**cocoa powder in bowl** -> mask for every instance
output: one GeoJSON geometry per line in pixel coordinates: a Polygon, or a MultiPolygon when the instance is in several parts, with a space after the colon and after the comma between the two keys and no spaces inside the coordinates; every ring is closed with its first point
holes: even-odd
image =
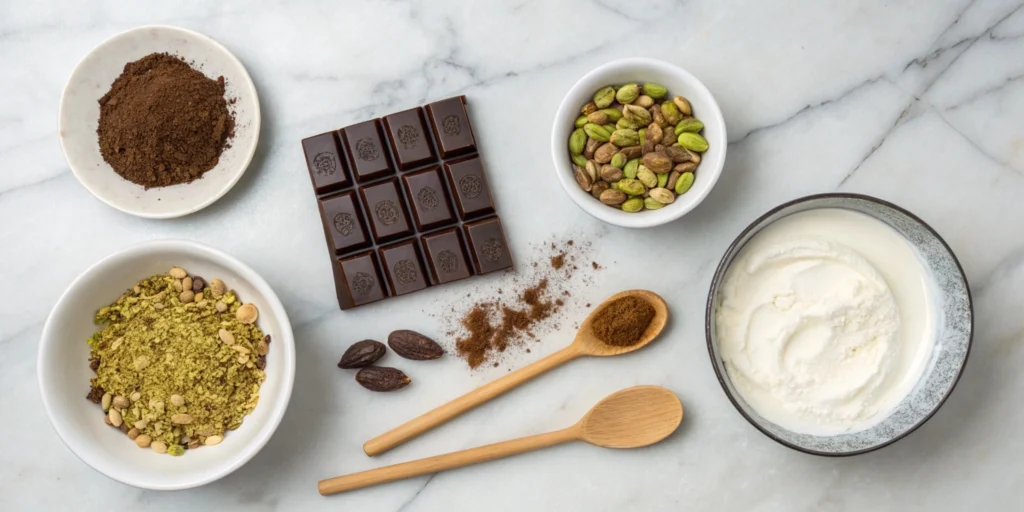
{"type": "Polygon", "coordinates": [[[109,92],[99,99],[100,117],[97,131],[101,155],[121,177],[146,188],[167,186],[191,182],[216,166],[234,131],[235,121],[228,107],[229,102],[225,97],[225,82],[223,77],[209,78],[178,57],[163,53],[154,53],[125,65],[123,72],[113,83],[109,92]]]}
{"type": "Polygon", "coordinates": [[[598,312],[592,323],[592,330],[596,337],[606,344],[616,346],[631,346],[639,342],[656,314],[654,307],[645,300],[634,297],[624,297],[614,301],[598,312]]]}

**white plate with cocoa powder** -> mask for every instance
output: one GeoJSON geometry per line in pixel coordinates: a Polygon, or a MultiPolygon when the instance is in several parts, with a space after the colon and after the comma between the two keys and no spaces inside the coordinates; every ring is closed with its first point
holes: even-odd
{"type": "Polygon", "coordinates": [[[211,204],[228,192],[244,173],[254,155],[260,132],[260,114],[258,97],[254,84],[241,62],[222,45],[203,35],[181,28],[165,26],[147,26],[133,29],[114,36],[93,49],[74,69],[62,95],[59,116],[59,135],[63,151],[73,173],[82,185],[101,201],[126,213],[147,218],[171,218],[190,214],[211,204]],[[100,116],[99,99],[107,93],[126,65],[154,53],[167,53],[179,57],[212,80],[223,75],[225,82],[225,96],[229,101],[229,110],[234,116],[234,133],[214,167],[192,182],[169,186],[146,188],[123,178],[105,161],[101,153],[97,132],[100,116]]]}

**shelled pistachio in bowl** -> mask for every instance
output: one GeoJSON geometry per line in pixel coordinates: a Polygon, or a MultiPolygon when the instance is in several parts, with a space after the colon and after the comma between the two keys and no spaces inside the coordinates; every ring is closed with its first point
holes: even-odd
{"type": "Polygon", "coordinates": [[[665,87],[652,83],[629,83],[620,87],[608,86],[595,92],[592,100],[582,107],[569,138],[569,157],[572,162],[575,180],[581,188],[606,205],[628,212],[660,209],[688,191],[692,185],[703,153],[710,148],[707,141],[700,133],[705,125],[693,115],[691,103],[682,96],[670,97],[665,87]]]}

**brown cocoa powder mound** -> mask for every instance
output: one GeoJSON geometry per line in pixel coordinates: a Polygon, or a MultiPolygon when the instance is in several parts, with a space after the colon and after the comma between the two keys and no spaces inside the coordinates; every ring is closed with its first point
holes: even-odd
{"type": "Polygon", "coordinates": [[[592,324],[592,329],[596,337],[608,345],[621,346],[630,346],[638,343],[655,315],[655,309],[647,301],[634,297],[625,297],[616,300],[603,309],[599,311],[592,324]]]}
{"type": "Polygon", "coordinates": [[[99,99],[100,119],[97,131],[101,153],[105,161],[123,178],[147,188],[168,186],[194,181],[215,166],[234,133],[235,119],[228,109],[224,78],[210,79],[178,57],[163,53],[155,53],[125,65],[123,72],[113,83],[109,92],[99,99]]]}

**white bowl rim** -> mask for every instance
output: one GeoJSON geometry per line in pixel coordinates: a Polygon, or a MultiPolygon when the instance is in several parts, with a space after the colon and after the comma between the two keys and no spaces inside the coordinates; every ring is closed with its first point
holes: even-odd
{"type": "Polygon", "coordinates": [[[607,223],[623,227],[636,228],[646,228],[658,226],[678,219],[699,206],[715,186],[723,170],[728,148],[728,133],[724,118],[719,105],[713,94],[696,76],[679,66],[663,60],[645,57],[629,57],[611,61],[601,65],[582,76],[566,93],[555,115],[552,131],[551,150],[557,176],[566,194],[576,205],[589,214],[607,223]],[[562,119],[568,117],[567,112],[574,111],[579,107],[569,104],[570,98],[589,78],[609,72],[626,65],[659,68],[681,76],[688,82],[687,86],[707,95],[712,101],[702,110],[700,118],[706,121],[706,125],[713,123],[722,129],[722,154],[717,166],[707,169],[700,167],[704,174],[710,174],[710,179],[705,188],[698,190],[691,203],[672,209],[673,205],[669,205],[659,211],[668,211],[663,218],[654,219],[649,215],[626,213],[607,206],[595,201],[583,203],[569,191],[578,188],[566,159],[565,142],[557,136],[557,129],[562,119]]]}
{"type": "Polygon", "coordinates": [[[151,490],[179,490],[197,487],[210,483],[230,474],[251,460],[270,441],[280,424],[289,404],[294,384],[295,364],[294,334],[285,308],[269,284],[250,267],[227,253],[204,244],[189,240],[168,238],[147,241],[128,246],[111,254],[92,265],[73,280],[61,295],[49,314],[42,330],[36,362],[37,378],[43,406],[52,427],[66,447],[80,460],[101,474],[124,484],[151,490]],[[71,291],[88,275],[113,260],[132,258],[147,250],[163,248],[183,250],[219,259],[235,269],[250,285],[261,289],[266,301],[280,323],[281,329],[274,341],[283,345],[286,357],[293,363],[286,367],[281,389],[281,398],[273,404],[273,411],[269,419],[265,433],[244,449],[241,457],[235,462],[206,478],[175,485],[165,485],[136,481],[123,475],[117,476],[102,471],[80,455],[67,440],[65,426],[55,423],[49,400],[49,379],[44,370],[44,355],[50,347],[51,330],[55,321],[54,314],[68,298],[71,291]]]}
{"type": "Polygon", "coordinates": [[[58,134],[63,131],[62,121],[64,114],[68,88],[89,56],[118,39],[140,31],[157,30],[179,32],[208,44],[224,54],[226,58],[238,66],[241,71],[242,82],[241,87],[245,88],[245,94],[251,95],[255,106],[252,122],[253,141],[238,169],[220,190],[203,201],[184,209],[166,212],[151,212],[143,210],[135,210],[101,195],[82,177],[81,170],[76,167],[67,156],[64,137],[58,137],[66,161],[77,181],[95,197],[104,203],[122,212],[142,218],[161,219],[177,218],[194,213],[214,203],[229,192],[245,173],[254,157],[259,140],[261,128],[261,115],[259,98],[253,81],[247,70],[240,60],[222,44],[208,36],[192,30],[170,25],[145,25],[126,30],[116,34],[103,41],[83,56],[73,69],[62,91],[58,113],[58,134]]]}

